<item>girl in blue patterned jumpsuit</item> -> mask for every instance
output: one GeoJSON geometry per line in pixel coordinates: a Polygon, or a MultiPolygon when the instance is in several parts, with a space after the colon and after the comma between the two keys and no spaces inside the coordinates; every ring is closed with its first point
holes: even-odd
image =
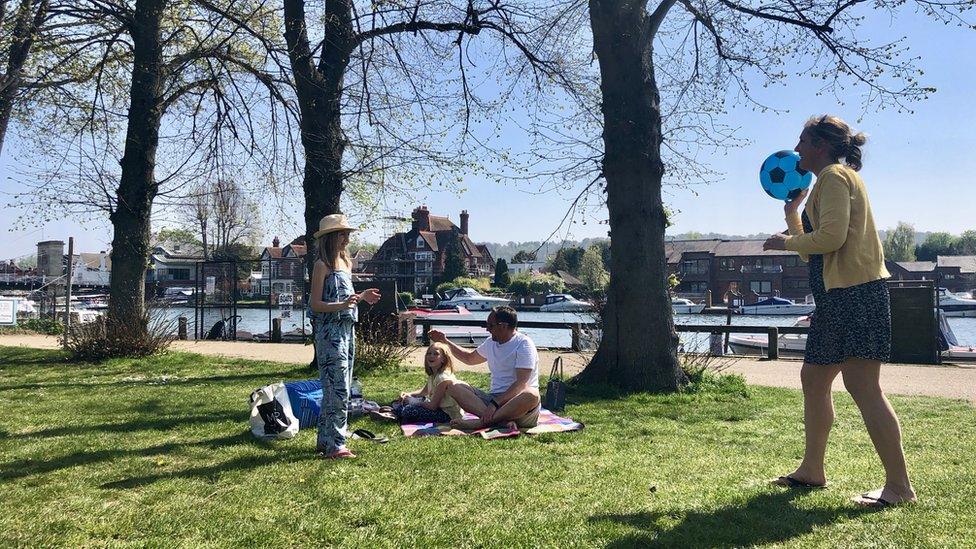
{"type": "Polygon", "coordinates": [[[335,214],[323,217],[318,231],[314,234],[318,258],[313,269],[309,304],[315,339],[315,350],[323,392],[317,439],[317,452],[324,457],[331,459],[356,457],[345,445],[347,430],[347,412],[355,352],[355,335],[354,326],[357,319],[357,304],[361,299],[373,305],[381,298],[376,288],[368,289],[357,295],[354,291],[351,276],[351,264],[347,250],[351,232],[357,230],[349,225],[345,215],[335,214]]]}

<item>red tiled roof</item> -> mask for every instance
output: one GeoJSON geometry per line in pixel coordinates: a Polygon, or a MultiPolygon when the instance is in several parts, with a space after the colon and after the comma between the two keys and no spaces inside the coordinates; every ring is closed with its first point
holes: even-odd
{"type": "Polygon", "coordinates": [[[282,248],[278,247],[265,247],[261,257],[266,253],[273,259],[281,258],[282,254],[282,248]]]}
{"type": "Polygon", "coordinates": [[[580,280],[568,272],[561,270],[557,270],[557,274],[559,278],[563,280],[564,283],[570,286],[582,286],[583,284],[580,280]]]}
{"type": "Polygon", "coordinates": [[[456,227],[447,217],[429,215],[430,229],[432,232],[449,231],[456,227]]]}
{"type": "Polygon", "coordinates": [[[419,235],[423,238],[427,245],[431,250],[436,252],[440,250],[439,243],[439,239],[437,234],[433,232],[423,231],[419,231],[419,235]]]}

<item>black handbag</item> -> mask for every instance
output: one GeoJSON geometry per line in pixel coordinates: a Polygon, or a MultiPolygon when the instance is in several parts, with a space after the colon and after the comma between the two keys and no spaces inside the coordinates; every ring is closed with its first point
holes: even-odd
{"type": "Polygon", "coordinates": [[[561,411],[565,408],[566,388],[564,377],[562,361],[562,357],[558,356],[554,361],[542,403],[543,407],[551,411],[561,411]]]}

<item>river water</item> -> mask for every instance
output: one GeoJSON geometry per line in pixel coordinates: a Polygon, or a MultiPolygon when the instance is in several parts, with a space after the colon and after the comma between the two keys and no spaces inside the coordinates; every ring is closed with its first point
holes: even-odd
{"type": "MultiPolygon", "coordinates": [[[[268,309],[239,309],[237,314],[242,317],[238,322],[238,329],[260,335],[270,330],[271,318],[282,318],[282,333],[298,330],[303,326],[310,334],[311,328],[302,310],[287,311],[288,315],[283,317],[283,309],[271,309],[270,319],[268,309]]],[[[549,329],[527,328],[522,331],[531,337],[539,347],[571,347],[571,333],[564,329],[549,329]]],[[[531,321],[544,321],[560,323],[591,322],[594,318],[589,314],[564,313],[518,312],[520,320],[531,321]]],[[[787,316],[733,315],[731,324],[747,326],[789,326],[794,324],[799,317],[787,316]]],[[[948,318],[949,324],[962,346],[976,346],[976,318],[948,318]]],[[[676,324],[699,324],[716,325],[725,324],[727,318],[723,315],[679,314],[674,317],[676,324]]],[[[189,332],[191,339],[195,333],[194,309],[185,307],[159,309],[167,319],[185,315],[189,321],[189,332]]],[[[202,323],[205,333],[217,321],[230,315],[230,309],[206,309],[202,323]]],[[[681,333],[681,339],[687,348],[699,348],[707,338],[706,334],[681,333]]],[[[465,318],[483,320],[487,318],[488,312],[478,311],[465,318]]]]}

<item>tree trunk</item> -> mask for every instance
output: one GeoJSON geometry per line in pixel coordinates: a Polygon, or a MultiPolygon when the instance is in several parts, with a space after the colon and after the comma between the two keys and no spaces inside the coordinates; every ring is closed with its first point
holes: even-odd
{"type": "Polygon", "coordinates": [[[8,48],[8,58],[4,73],[0,77],[0,153],[2,153],[3,146],[13,108],[14,101],[20,88],[23,67],[26,63],[35,37],[39,27],[46,17],[48,6],[48,0],[40,0],[34,12],[34,0],[22,0],[18,10],[17,19],[12,33],[11,42],[8,48]]]}
{"type": "Polygon", "coordinates": [[[162,90],[163,75],[160,25],[166,0],[137,0],[134,17],[131,27],[134,50],[134,58],[125,149],[121,163],[122,171],[115,210],[110,217],[113,225],[112,262],[108,316],[111,325],[145,328],[145,277],[149,255],[150,221],[153,200],[157,192],[157,183],[154,178],[155,156],[158,144],[161,112],[159,101],[162,90]]]}
{"type": "Polygon", "coordinates": [[[300,128],[305,154],[305,165],[303,185],[305,205],[306,241],[307,246],[306,267],[310,278],[315,259],[314,234],[323,216],[340,212],[340,200],[343,189],[342,158],[346,142],[341,126],[340,107],[343,78],[349,62],[350,43],[353,37],[351,0],[326,0],[325,5],[325,45],[317,67],[309,46],[305,22],[304,0],[284,0],[285,36],[289,49],[289,56],[296,83],[296,89],[301,115],[300,128]]]}
{"type": "Polygon", "coordinates": [[[206,220],[202,220],[200,223],[201,227],[201,232],[202,252],[204,261],[209,261],[209,252],[207,234],[208,229],[206,220]]]}
{"type": "Polygon", "coordinates": [[[651,391],[664,392],[676,390],[687,380],[679,365],[676,352],[678,339],[674,329],[664,248],[664,237],[667,220],[661,196],[661,186],[664,169],[660,154],[662,140],[660,102],[652,64],[652,36],[643,0],[590,0],[590,14],[595,50],[600,64],[605,153],[602,171],[606,180],[612,244],[611,274],[606,306],[602,314],[603,332],[602,341],[593,359],[578,377],[579,381],[608,383],[629,391],[651,391]]]}
{"type": "MultiPolygon", "coordinates": [[[[311,280],[317,249],[313,237],[323,216],[340,212],[340,199],[344,187],[341,163],[346,141],[342,130],[340,106],[343,78],[349,62],[350,44],[353,34],[351,0],[326,0],[324,20],[326,41],[317,68],[310,48],[305,21],[304,0],[284,0],[285,33],[301,116],[300,126],[305,158],[303,189],[305,198],[306,250],[305,261],[307,280],[311,280]]],[[[314,353],[309,367],[316,370],[317,364],[314,353]]],[[[310,301],[308,294],[311,285],[307,283],[305,298],[310,301]]]]}

